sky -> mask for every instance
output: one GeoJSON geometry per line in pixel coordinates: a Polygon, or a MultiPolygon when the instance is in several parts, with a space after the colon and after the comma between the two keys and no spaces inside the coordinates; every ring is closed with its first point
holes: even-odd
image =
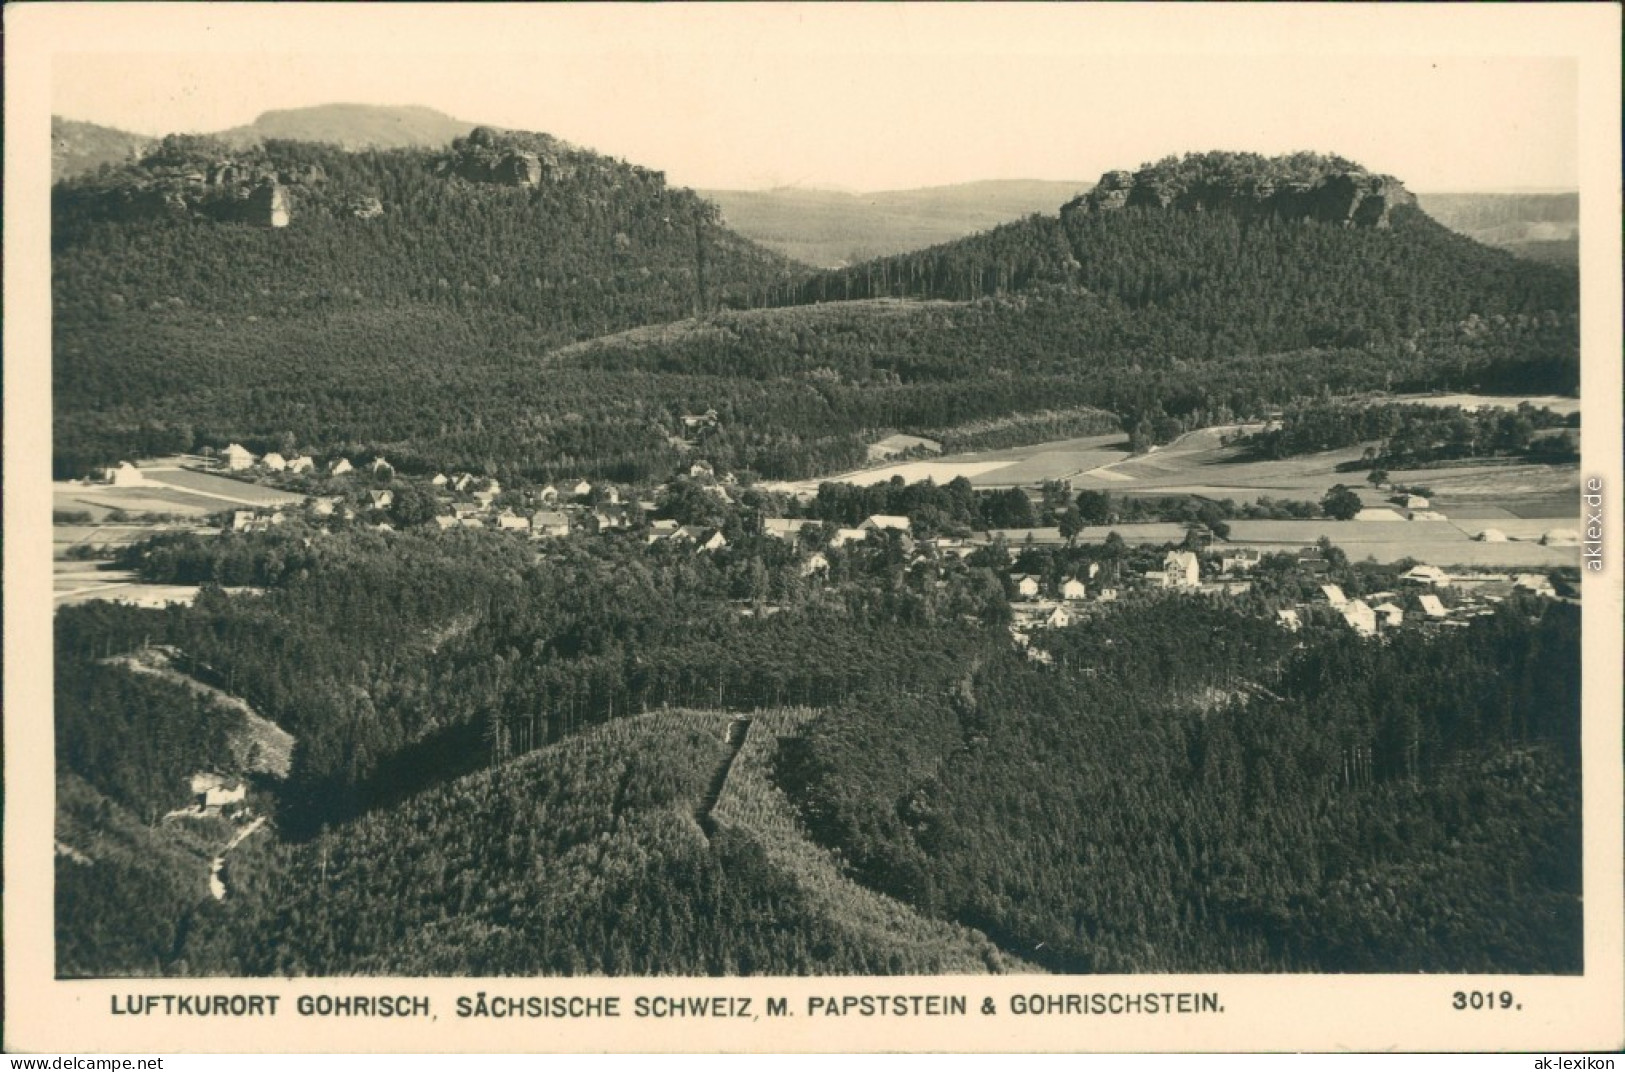
{"type": "Polygon", "coordinates": [[[1259,6],[925,5],[597,5],[569,6],[212,5],[185,7],[87,5],[98,17],[64,40],[52,63],[52,112],[145,134],[218,130],[249,122],[262,111],[335,102],[425,105],[466,121],[537,130],[665,172],[673,182],[713,190],[813,186],[869,191],[1005,178],[1086,180],[1174,153],[1211,149],[1335,152],[1424,191],[1574,188],[1578,183],[1578,62],[1515,7],[1259,6]]]}

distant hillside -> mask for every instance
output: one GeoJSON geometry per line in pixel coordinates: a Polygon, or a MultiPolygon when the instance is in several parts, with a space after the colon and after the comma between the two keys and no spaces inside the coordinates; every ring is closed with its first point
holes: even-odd
{"type": "Polygon", "coordinates": [[[1453,233],[1421,212],[1402,183],[1334,157],[1205,153],[1110,174],[1055,215],[1032,215],[967,239],[811,275],[722,226],[716,207],[646,169],[615,162],[545,136],[480,130],[445,149],[359,153],[286,141],[250,151],[172,138],[135,166],[56,190],[56,471],[237,440],[258,451],[293,442],[313,452],[383,450],[407,471],[459,468],[559,479],[661,480],[688,463],[681,414],[718,411],[702,455],[720,467],[772,479],[804,479],[862,464],[868,442],[899,432],[939,439],[1022,414],[1109,411],[1151,443],[1327,391],[1452,389],[1570,394],[1578,388],[1577,289],[1573,270],[1521,260],[1453,233]],[[616,335],[693,316],[688,328],[616,335]]]}
{"type": "MultiPolygon", "coordinates": [[[[958,239],[1036,213],[1053,214],[1059,205],[1090,189],[1093,183],[1037,180],[997,180],[950,186],[859,194],[789,187],[762,191],[709,190],[702,193],[722,207],[727,224],[769,248],[814,267],[836,269],[879,257],[910,252],[958,239]]],[[[1417,193],[1418,206],[1443,225],[1480,242],[1536,260],[1575,264],[1578,250],[1578,195],[1571,193],[1417,193]]]]}
{"type": "MultiPolygon", "coordinates": [[[[800,276],[786,261],[720,226],[716,207],[652,171],[569,146],[547,136],[480,128],[448,148],[349,152],[331,146],[283,141],[243,149],[191,135],[167,137],[133,165],[57,185],[53,197],[57,461],[69,472],[87,458],[180,448],[197,433],[211,441],[288,430],[305,443],[353,438],[395,444],[427,434],[478,468],[488,458],[524,463],[544,457],[562,465],[665,449],[666,437],[649,413],[608,411],[601,385],[500,386],[491,379],[527,381],[534,360],[552,346],[743,302],[769,282],[800,276]],[[542,390],[551,405],[539,412],[523,401],[526,391],[542,390]],[[524,443],[506,438],[525,425],[524,443]]],[[[679,412],[706,396],[668,401],[679,412]]]]}
{"type": "Polygon", "coordinates": [[[254,145],[270,138],[326,143],[350,149],[436,148],[446,146],[455,138],[466,135],[477,125],[422,106],[385,106],[339,103],[301,108],[266,111],[249,124],[220,132],[216,137],[234,146],[254,145]]]}
{"type": "Polygon", "coordinates": [[[1418,195],[1420,206],[1430,215],[1444,225],[1483,243],[1533,259],[1573,265],[1578,259],[1579,201],[1577,193],[1433,193],[1418,195]]]}
{"type": "Polygon", "coordinates": [[[127,162],[153,142],[152,138],[90,123],[52,116],[52,178],[54,182],[93,171],[104,164],[118,164],[127,162]]]}
{"type": "Polygon", "coordinates": [[[1037,212],[1053,212],[1057,205],[1088,188],[1089,183],[1036,180],[993,180],[949,186],[859,194],[789,187],[765,191],[701,190],[722,208],[727,224],[764,245],[798,261],[822,268],[840,267],[881,256],[907,252],[959,238],[1037,212]]]}

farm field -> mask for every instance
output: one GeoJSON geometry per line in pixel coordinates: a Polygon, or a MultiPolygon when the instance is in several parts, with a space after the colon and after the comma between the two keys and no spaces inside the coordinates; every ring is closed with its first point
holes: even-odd
{"type": "Polygon", "coordinates": [[[1324,535],[1354,560],[1372,559],[1380,563],[1391,563],[1407,558],[1439,566],[1549,567],[1579,565],[1579,546],[1543,546],[1534,541],[1551,525],[1543,524],[1531,537],[1515,536],[1507,543],[1479,543],[1472,538],[1482,525],[1462,526],[1449,521],[1392,523],[1319,520],[1231,521],[1229,545],[1254,547],[1267,552],[1312,545],[1324,535]]]}
{"type": "Polygon", "coordinates": [[[1489,408],[1515,409],[1525,401],[1538,408],[1544,408],[1564,416],[1581,411],[1581,399],[1564,396],[1545,395],[1511,396],[1494,396],[1460,393],[1438,395],[1423,394],[1417,395],[1401,395],[1378,399],[1382,401],[1406,404],[1418,404],[1444,407],[1457,406],[1470,410],[1489,408]]]}
{"type": "Polygon", "coordinates": [[[191,585],[156,585],[137,582],[132,571],[104,569],[96,562],[69,562],[58,560],[53,571],[53,600],[55,606],[68,606],[100,599],[144,607],[160,607],[175,603],[189,604],[196,598],[199,588],[191,585]]]}
{"type": "Polygon", "coordinates": [[[149,468],[142,466],[142,471],[147,480],[169,487],[213,497],[216,501],[227,500],[249,506],[278,506],[300,501],[301,496],[214,474],[178,468],[160,467],[149,468]]]}
{"type": "Polygon", "coordinates": [[[53,511],[88,513],[93,521],[103,521],[116,510],[130,514],[168,514],[199,518],[230,508],[231,504],[220,499],[155,485],[136,487],[114,487],[106,485],[87,485],[70,482],[53,483],[53,511]]]}
{"type": "MultiPolygon", "coordinates": [[[[867,486],[901,476],[907,483],[930,478],[941,485],[963,474],[976,488],[1034,487],[1049,479],[1069,479],[1074,490],[1103,490],[1119,496],[1190,495],[1245,504],[1264,498],[1318,501],[1335,483],[1355,487],[1367,507],[1387,507],[1386,493],[1366,485],[1361,472],[1339,472],[1338,465],[1360,459],[1364,445],[1279,460],[1239,460],[1241,449],[1223,444],[1220,438],[1259,426],[1232,425],[1196,430],[1149,454],[1130,457],[1121,434],[1072,439],[857,471],[784,487],[811,491],[824,480],[867,486]]],[[[1393,482],[1429,487],[1433,508],[1449,517],[1484,521],[1528,519],[1552,522],[1539,530],[1579,518],[1578,466],[1518,463],[1391,471],[1393,482]]]]}
{"type": "Polygon", "coordinates": [[[101,599],[141,606],[159,607],[174,603],[191,603],[198,591],[197,586],[144,584],[137,581],[132,571],[112,569],[106,561],[69,559],[67,553],[79,546],[114,549],[131,545],[165,531],[189,531],[212,535],[219,530],[181,524],[118,523],[81,525],[52,525],[53,600],[56,607],[101,599]]]}

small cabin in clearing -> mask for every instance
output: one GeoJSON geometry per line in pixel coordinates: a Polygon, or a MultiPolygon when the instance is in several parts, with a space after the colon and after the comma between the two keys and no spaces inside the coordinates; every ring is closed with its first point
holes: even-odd
{"type": "Polygon", "coordinates": [[[196,806],[206,809],[216,809],[243,802],[246,797],[246,785],[240,781],[229,779],[222,775],[204,772],[193,774],[190,780],[190,787],[195,799],[196,806]]]}

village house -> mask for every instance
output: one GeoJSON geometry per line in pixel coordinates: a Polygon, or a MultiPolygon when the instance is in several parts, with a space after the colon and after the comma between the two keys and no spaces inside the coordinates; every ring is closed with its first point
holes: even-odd
{"type": "Polygon", "coordinates": [[[278,472],[286,470],[288,464],[286,458],[278,452],[271,452],[262,457],[259,464],[267,470],[278,472]]]}
{"type": "Polygon", "coordinates": [[[340,457],[329,463],[329,471],[331,475],[338,476],[347,474],[353,472],[353,466],[347,458],[340,457]]]}
{"type": "Polygon", "coordinates": [[[583,498],[589,496],[592,489],[590,483],[585,480],[580,480],[571,486],[570,491],[572,496],[578,498],[583,498]]]}
{"type": "Polygon", "coordinates": [[[561,538],[569,535],[571,526],[569,516],[561,511],[538,510],[530,516],[532,537],[541,538],[561,538]]]}
{"type": "Polygon", "coordinates": [[[1033,575],[1012,575],[1012,580],[1016,591],[1021,598],[1029,600],[1036,599],[1041,591],[1040,579],[1033,575]]]}
{"type": "Polygon", "coordinates": [[[869,531],[861,528],[839,528],[831,538],[829,547],[840,548],[850,543],[863,543],[869,535],[869,531]]]}
{"type": "Polygon", "coordinates": [[[445,487],[448,483],[448,479],[446,475],[442,473],[436,473],[431,479],[430,483],[436,487],[445,487]]]}
{"type": "Polygon", "coordinates": [[[1402,625],[1404,620],[1404,610],[1393,602],[1382,602],[1371,609],[1378,615],[1383,628],[1393,628],[1402,625]]]}
{"type": "Polygon", "coordinates": [[[727,541],[720,530],[701,526],[683,526],[666,538],[692,544],[697,551],[714,551],[726,546],[727,541]]]}
{"type": "Polygon", "coordinates": [[[1335,608],[1341,608],[1347,604],[1348,600],[1340,586],[1333,584],[1320,585],[1320,592],[1329,605],[1335,608]]]}
{"type": "Polygon", "coordinates": [[[256,517],[254,510],[243,509],[231,512],[229,526],[232,531],[240,532],[253,530],[256,517]]]}
{"type": "Polygon", "coordinates": [[[633,524],[632,510],[627,505],[605,503],[596,508],[591,515],[592,523],[597,532],[628,529],[633,524]]]}
{"type": "Polygon", "coordinates": [[[715,480],[715,474],[714,469],[710,462],[702,460],[691,464],[688,471],[689,478],[698,480],[715,480]]]}
{"type": "Polygon", "coordinates": [[[650,523],[650,530],[654,537],[665,537],[676,533],[680,526],[675,519],[658,519],[650,523]]]}
{"type": "Polygon", "coordinates": [[[382,456],[377,456],[370,464],[370,469],[375,475],[386,472],[393,474],[394,470],[393,466],[382,456]]]}
{"type": "Polygon", "coordinates": [[[1429,618],[1440,619],[1448,617],[1449,613],[1438,596],[1429,593],[1418,596],[1418,601],[1423,611],[1429,618]]]}
{"type": "Polygon", "coordinates": [[[1279,609],[1276,614],[1280,625],[1292,632],[1297,632],[1302,628],[1302,622],[1296,609],[1279,609]]]}
{"type": "Polygon", "coordinates": [[[368,494],[371,507],[375,509],[387,509],[394,503],[394,493],[388,489],[369,489],[368,494]]]}
{"type": "Polygon", "coordinates": [[[476,478],[467,473],[459,473],[451,479],[451,487],[454,492],[464,492],[474,485],[476,478]]]}
{"type": "Polygon", "coordinates": [[[1080,601],[1087,598],[1087,586],[1081,581],[1074,578],[1065,581],[1061,587],[1061,595],[1064,600],[1073,601],[1080,601]]]}
{"type": "Polygon", "coordinates": [[[818,574],[827,575],[829,568],[829,560],[820,552],[814,552],[802,563],[799,574],[803,577],[808,577],[818,574]]]}
{"type": "Polygon", "coordinates": [[[1097,590],[1095,602],[1113,602],[1117,600],[1119,596],[1119,590],[1115,587],[1105,587],[1097,590]]]}
{"type": "Polygon", "coordinates": [[[233,442],[224,450],[225,466],[229,471],[241,471],[252,467],[257,460],[255,455],[239,444],[233,442]]]}
{"type": "Polygon", "coordinates": [[[707,409],[703,414],[683,414],[681,419],[685,432],[690,432],[715,428],[719,420],[717,411],[713,409],[707,409]]]}
{"type": "Polygon", "coordinates": [[[1198,586],[1200,578],[1200,569],[1198,557],[1194,551],[1170,551],[1165,556],[1163,564],[1166,579],[1165,583],[1170,587],[1181,588],[1198,586]]]}
{"type": "Polygon", "coordinates": [[[337,496],[314,496],[310,501],[312,513],[318,517],[328,517],[334,514],[342,498],[337,496]]]}
{"type": "Polygon", "coordinates": [[[439,515],[432,519],[441,531],[445,531],[460,526],[457,517],[446,515],[439,515]]]}
{"type": "Polygon", "coordinates": [[[911,529],[911,524],[907,516],[875,514],[869,517],[862,522],[859,527],[868,531],[896,530],[908,536],[911,529]]]}
{"type": "Polygon", "coordinates": [[[1540,574],[1517,574],[1512,580],[1513,588],[1548,598],[1555,598],[1557,594],[1548,577],[1540,574]]]}
{"type": "Polygon", "coordinates": [[[454,515],[460,519],[471,518],[481,513],[484,507],[478,502],[471,499],[461,499],[452,501],[451,507],[454,515]]]}
{"type": "Polygon", "coordinates": [[[1399,580],[1403,582],[1429,585],[1434,586],[1448,585],[1451,580],[1442,568],[1430,565],[1418,564],[1399,576],[1399,580]]]}
{"type": "Polygon", "coordinates": [[[552,484],[548,484],[541,489],[537,494],[537,498],[544,503],[553,503],[557,501],[559,496],[559,492],[556,486],[552,484]]]}
{"type": "Polygon", "coordinates": [[[1374,636],[1377,631],[1376,615],[1372,607],[1359,598],[1346,603],[1340,610],[1347,624],[1362,636],[1374,636]]]}
{"type": "Polygon", "coordinates": [[[531,528],[531,518],[527,516],[517,515],[510,509],[505,509],[497,517],[498,528],[507,531],[518,531],[529,532],[531,528]]]}
{"type": "Polygon", "coordinates": [[[313,472],[315,466],[314,460],[308,456],[298,456],[289,460],[287,464],[288,472],[299,473],[313,472]]]}
{"type": "Polygon", "coordinates": [[[1256,568],[1261,560],[1261,552],[1251,548],[1239,548],[1225,553],[1221,558],[1221,573],[1232,574],[1240,572],[1249,572],[1256,568]]]}
{"type": "Polygon", "coordinates": [[[762,518],[762,535],[793,543],[799,539],[804,527],[810,525],[817,529],[818,522],[805,519],[784,518],[762,518]]]}

